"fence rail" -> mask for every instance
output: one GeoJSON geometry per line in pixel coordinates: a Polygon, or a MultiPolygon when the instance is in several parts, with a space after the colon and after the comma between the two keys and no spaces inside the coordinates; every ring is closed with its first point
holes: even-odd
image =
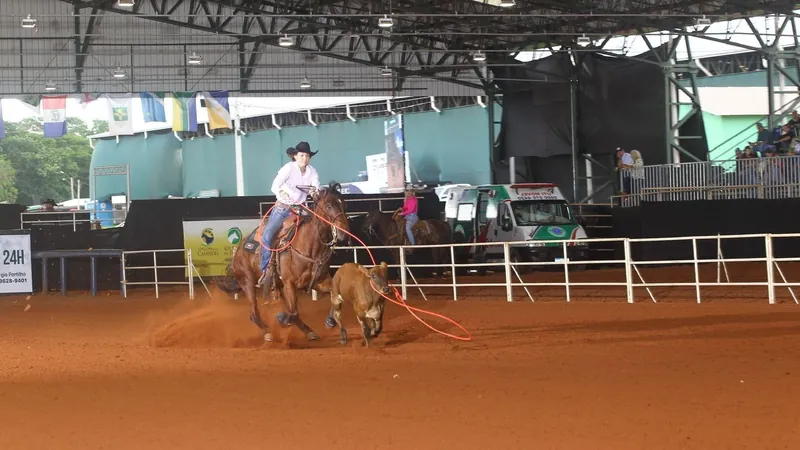
{"type": "Polygon", "coordinates": [[[191,249],[163,249],[161,250],[148,250],[126,251],[122,253],[121,265],[122,269],[121,278],[122,292],[124,297],[127,298],[127,290],[128,286],[142,285],[147,286],[154,286],[156,295],[159,299],[159,286],[168,285],[187,285],[190,299],[194,299],[195,276],[199,280],[208,292],[208,289],[202,279],[199,275],[193,263],[191,249]],[[175,281],[159,280],[159,270],[165,269],[182,269],[186,274],[186,278],[181,281],[175,281]],[[185,264],[163,264],[159,265],[158,256],[162,254],[175,254],[183,253],[185,264]],[[153,277],[153,281],[129,281],[127,275],[128,271],[137,271],[139,270],[152,271],[153,277]],[[144,255],[146,254],[152,254],[152,265],[139,265],[135,266],[129,265],[131,255],[144,255]]]}
{"type": "MultiPolygon", "coordinates": [[[[551,261],[520,262],[512,259],[512,253],[531,244],[554,244],[550,241],[487,243],[465,243],[442,245],[392,246],[350,246],[333,248],[352,255],[352,261],[366,265],[373,264],[366,252],[384,249],[397,251],[399,261],[388,266],[398,270],[400,288],[404,299],[409,297],[409,291],[417,292],[427,301],[426,289],[448,290],[455,301],[475,288],[497,288],[509,303],[523,297],[535,302],[533,288],[550,287],[562,288],[567,302],[572,302],[575,289],[591,287],[620,288],[619,298],[634,304],[638,292],[657,303],[655,288],[678,287],[691,289],[697,303],[703,302],[702,289],[713,287],[737,287],[762,288],[769,304],[776,304],[776,290],[785,288],[796,304],[800,304],[794,288],[800,286],[800,281],[788,280],[786,275],[795,273],[800,265],[785,271],[783,265],[800,261],[792,247],[800,248],[800,233],[788,234],[755,234],[646,238],[619,238],[566,240],[558,243],[562,254],[551,261]],[[620,257],[597,260],[570,260],[567,255],[571,243],[614,243],[619,249],[620,257]],[[410,247],[416,252],[428,248],[449,248],[449,261],[437,264],[411,262],[405,252],[410,247]],[[599,272],[580,270],[585,266],[617,267],[619,280],[586,281],[586,275],[599,272]],[[494,247],[493,258],[484,262],[460,262],[461,256],[472,247],[494,247]],[[754,266],[747,266],[744,279],[732,280],[728,266],[737,263],[753,263],[765,277],[753,280],[754,266]],[[536,272],[532,281],[526,269],[549,267],[557,267],[551,274],[564,278],[550,281],[536,272]],[[657,270],[658,266],[666,266],[669,270],[677,266],[686,268],[685,277],[672,274],[665,278],[647,269],[657,270]],[[676,257],[655,259],[651,256],[654,244],[675,252],[676,257]],[[488,272],[494,271],[502,277],[481,279],[474,277],[464,278],[469,271],[488,272]],[[436,269],[440,279],[420,280],[421,269],[436,269]],[[712,281],[707,269],[710,264],[716,267],[716,279],[712,281]],[[742,256],[742,243],[747,244],[750,255],[742,256]],[[761,254],[752,255],[754,248],[761,254]]],[[[157,299],[161,285],[188,285],[190,297],[194,299],[194,285],[197,279],[209,290],[194,268],[190,249],[126,251],[122,256],[123,273],[122,277],[123,295],[127,297],[127,285],[150,285],[155,287],[157,299]],[[133,270],[153,271],[153,281],[128,282],[126,273],[133,270]],[[159,264],[158,254],[181,253],[186,264],[159,264]],[[136,254],[153,254],[152,264],[130,265],[128,260],[136,254]],[[159,276],[160,269],[184,269],[182,277],[166,279],[159,276]]],[[[331,268],[340,268],[340,264],[332,264],[331,268]]]]}
{"type": "Polygon", "coordinates": [[[644,166],[619,172],[619,184],[625,195],[612,196],[612,205],[618,207],[637,206],[640,201],[654,202],[720,199],[761,199],[794,198],[800,197],[800,156],[779,156],[771,157],[644,166]]]}
{"type": "MultiPolygon", "coordinates": [[[[780,263],[800,262],[800,257],[776,257],[773,250],[776,240],[787,239],[800,239],[800,233],[794,234],[758,234],[644,238],[621,238],[566,240],[560,242],[561,256],[551,261],[522,262],[512,261],[511,254],[513,249],[533,244],[552,244],[552,241],[545,241],[490,243],[469,243],[442,245],[418,245],[413,247],[414,251],[426,248],[450,248],[451,262],[444,264],[408,264],[404,246],[370,246],[368,250],[383,249],[399,250],[399,263],[388,266],[400,270],[400,285],[403,297],[407,299],[409,289],[419,290],[423,298],[428,300],[423,288],[452,288],[454,301],[459,299],[459,288],[492,287],[505,289],[506,300],[510,302],[515,300],[514,288],[522,288],[529,299],[534,302],[534,297],[529,288],[546,286],[563,288],[567,303],[572,300],[572,287],[624,287],[627,303],[635,303],[635,289],[644,289],[648,296],[653,302],[657,301],[652,289],[656,287],[681,287],[694,288],[697,304],[702,302],[701,287],[739,286],[764,287],[769,304],[776,304],[775,289],[786,287],[795,303],[800,304],[793,287],[800,286],[800,281],[788,281],[780,263]],[[567,256],[567,250],[571,244],[578,243],[615,243],[622,247],[622,259],[570,260],[567,256]],[[658,243],[673,245],[680,242],[688,244],[691,249],[692,258],[682,258],[651,260],[633,257],[638,251],[635,246],[658,243]],[[569,277],[576,272],[575,266],[618,266],[623,269],[624,281],[573,281],[569,277]],[[693,267],[693,276],[687,280],[665,281],[646,281],[641,269],[646,267],[688,265],[693,267]],[[763,281],[731,281],[728,271],[728,263],[762,263],[767,275],[763,281]],[[503,256],[493,261],[478,263],[456,263],[456,249],[465,249],[469,247],[499,247],[503,250],[494,254],[503,256]],[[729,243],[743,240],[758,240],[763,249],[763,256],[725,258],[723,248],[729,243]],[[564,281],[532,282],[523,280],[522,273],[526,267],[560,266],[564,281]],[[503,281],[471,282],[458,282],[457,269],[476,269],[485,270],[498,267],[504,276],[503,281]],[[421,283],[417,281],[414,270],[422,268],[450,268],[449,281],[421,283]],[[700,274],[700,265],[715,264],[717,269],[717,281],[702,281],[700,274]],[[707,243],[714,244],[713,257],[701,257],[698,246],[707,243]]],[[[335,247],[336,250],[352,252],[354,262],[371,266],[366,247],[335,247]]],[[[331,265],[336,269],[342,265],[331,265]]]]}

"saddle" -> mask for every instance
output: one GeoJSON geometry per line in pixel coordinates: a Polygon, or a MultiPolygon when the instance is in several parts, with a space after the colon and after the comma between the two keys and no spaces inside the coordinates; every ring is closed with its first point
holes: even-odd
{"type": "MultiPolygon", "coordinates": [[[[295,212],[284,221],[281,228],[275,237],[270,248],[281,248],[287,246],[292,239],[298,228],[311,219],[311,215],[303,209],[300,213],[295,212]],[[297,218],[299,215],[299,221],[297,218]]],[[[266,224],[266,220],[249,234],[245,240],[243,247],[248,253],[254,253],[260,249],[260,244],[263,233],[263,228],[266,224]]]]}

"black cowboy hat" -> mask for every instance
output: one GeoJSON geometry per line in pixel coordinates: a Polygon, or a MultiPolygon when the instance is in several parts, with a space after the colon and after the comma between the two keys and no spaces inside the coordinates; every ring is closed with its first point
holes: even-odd
{"type": "Polygon", "coordinates": [[[298,153],[306,153],[313,157],[315,155],[319,152],[312,152],[310,146],[307,142],[303,141],[299,143],[294,147],[291,147],[286,150],[288,156],[293,156],[298,153]]]}

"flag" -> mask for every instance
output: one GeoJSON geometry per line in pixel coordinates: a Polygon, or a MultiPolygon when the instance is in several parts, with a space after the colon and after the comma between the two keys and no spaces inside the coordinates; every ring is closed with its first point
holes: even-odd
{"type": "Polygon", "coordinates": [[[209,120],[209,127],[212,129],[227,128],[232,128],[232,122],[228,98],[228,91],[215,91],[211,92],[203,92],[209,120]]]}
{"type": "Polygon", "coordinates": [[[197,99],[194,92],[172,92],[172,131],[197,131],[197,99]]]}
{"type": "Polygon", "coordinates": [[[144,123],[153,122],[167,122],[165,111],[165,93],[147,92],[140,92],[140,97],[144,119],[144,123]]]}
{"type": "Polygon", "coordinates": [[[131,94],[125,94],[123,95],[107,95],[107,101],[109,116],[108,124],[110,133],[114,135],[134,135],[132,115],[132,98],[131,94]]]}
{"type": "Polygon", "coordinates": [[[42,105],[42,114],[44,121],[44,137],[57,138],[64,136],[67,132],[66,115],[66,105],[67,95],[57,95],[55,96],[42,96],[41,107],[42,105]]]}
{"type": "Polygon", "coordinates": [[[41,95],[22,95],[15,98],[20,101],[22,105],[38,116],[36,117],[41,117],[41,95]]]}
{"type": "Polygon", "coordinates": [[[0,98],[0,139],[6,138],[5,137],[5,131],[3,115],[2,106],[2,101],[0,98]]]}

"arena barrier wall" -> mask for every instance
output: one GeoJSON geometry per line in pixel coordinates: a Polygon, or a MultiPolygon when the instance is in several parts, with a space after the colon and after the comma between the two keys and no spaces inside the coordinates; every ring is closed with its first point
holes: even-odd
{"type": "MultiPolygon", "coordinates": [[[[644,202],[639,206],[627,208],[612,208],[611,212],[615,237],[642,238],[717,235],[755,234],[770,233],[793,233],[799,230],[795,212],[800,208],[800,198],[776,199],[705,200],[673,202],[644,202]]],[[[675,247],[668,242],[654,241],[635,249],[635,258],[657,260],[684,259],[690,256],[685,249],[675,247]]],[[[753,257],[763,253],[763,248],[759,243],[748,241],[726,243],[725,254],[734,257],[753,257]]],[[[776,251],[779,256],[800,256],[800,242],[784,242],[776,251]]],[[[700,243],[700,252],[708,251],[708,243],[700,243]]],[[[619,246],[614,257],[621,258],[619,246]]]]}

